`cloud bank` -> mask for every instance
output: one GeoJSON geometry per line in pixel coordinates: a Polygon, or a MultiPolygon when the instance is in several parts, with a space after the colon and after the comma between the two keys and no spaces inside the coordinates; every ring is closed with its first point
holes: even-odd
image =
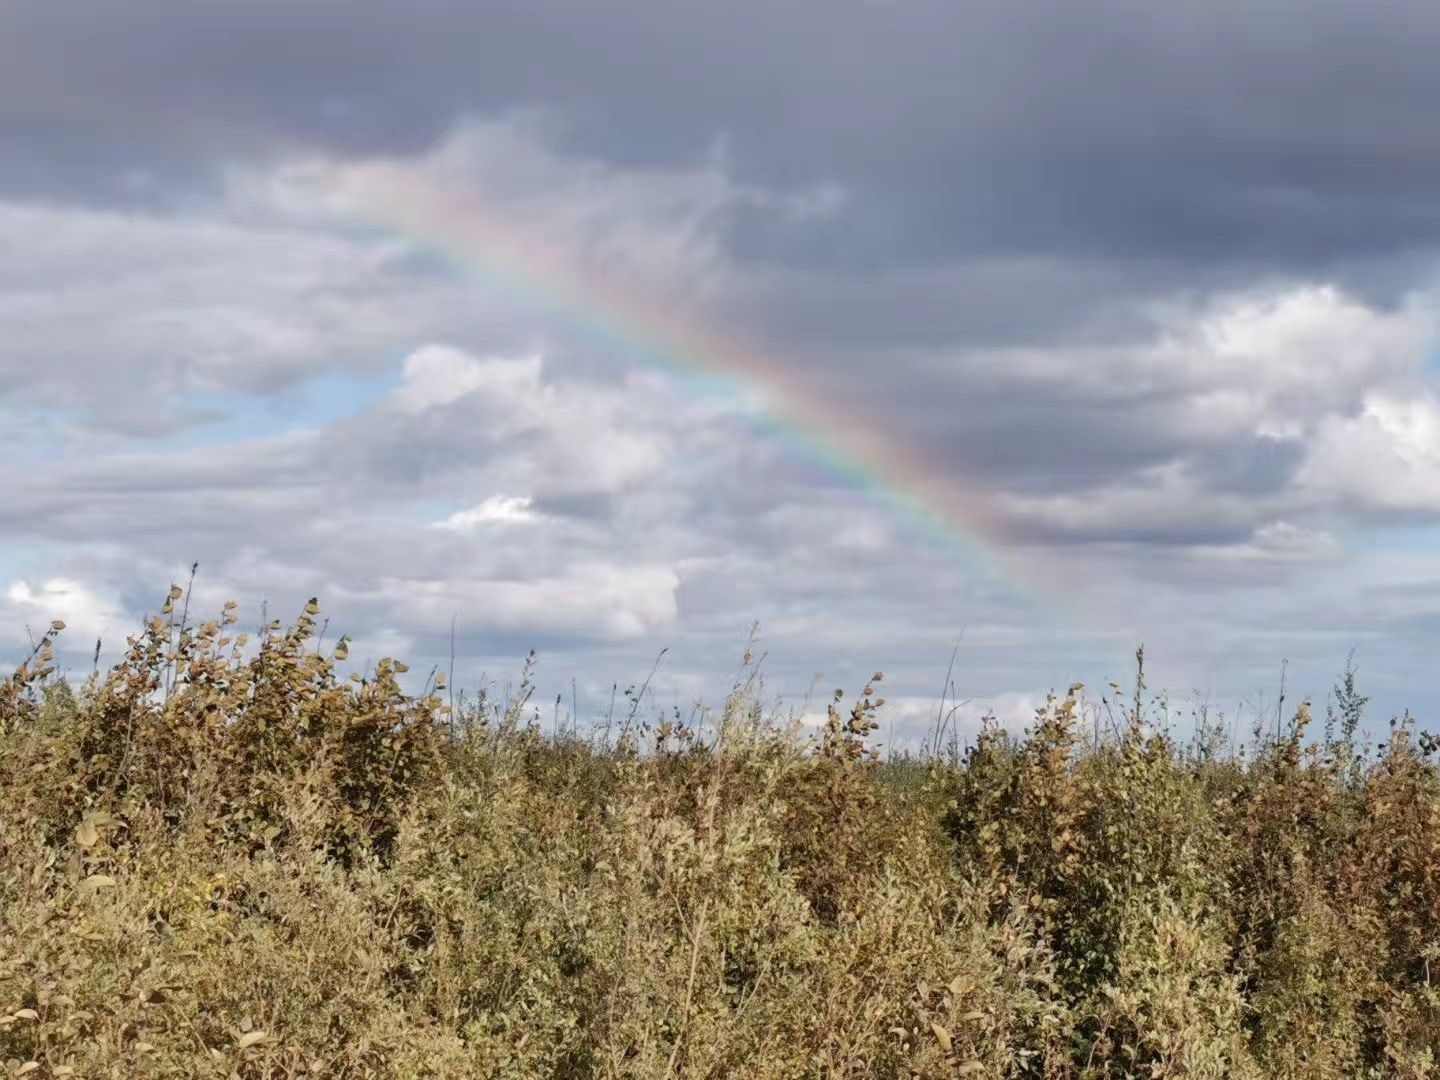
{"type": "Polygon", "coordinates": [[[1429,123],[1440,75],[1420,44],[1438,29],[1430,6],[1389,0],[1364,11],[1213,3],[1201,9],[976,5],[748,4],[706,11],[633,0],[596,12],[563,0],[514,7],[353,0],[337,5],[55,5],[19,0],[0,13],[0,417],[8,435],[0,526],[0,631],[22,647],[25,625],[60,616],[86,636],[116,636],[196,559],[205,600],[298,605],[316,593],[356,640],[433,659],[448,655],[452,622],[470,679],[503,677],[533,644],[557,685],[575,678],[594,710],[668,646],[657,699],[721,694],[758,619],[776,692],[799,704],[815,682],[857,684],[878,665],[895,673],[894,702],[936,697],[952,644],[963,633],[961,674],[977,697],[1028,703],[1077,677],[1103,687],[1145,640],[1155,684],[1254,701],[1289,658],[1292,683],[1319,695],[1354,646],[1382,708],[1434,701],[1425,666],[1440,622],[1440,400],[1435,383],[1439,147],[1429,123]],[[926,531],[858,461],[845,468],[764,423],[762,388],[686,379],[518,273],[510,243],[583,280],[623,287],[684,322],[761,344],[787,378],[841,404],[918,460],[983,489],[1012,547],[1049,574],[994,576],[984,538],[926,531]],[[362,211],[440,189],[464,193],[498,222],[487,276],[362,211]]]}

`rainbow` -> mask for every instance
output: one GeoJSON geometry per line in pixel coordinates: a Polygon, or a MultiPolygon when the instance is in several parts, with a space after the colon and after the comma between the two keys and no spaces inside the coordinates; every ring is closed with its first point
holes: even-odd
{"type": "Polygon", "coordinates": [[[1008,536],[992,495],[883,430],[864,408],[825,393],[764,352],[672,310],[620,282],[585,273],[569,255],[490,210],[474,192],[443,184],[399,164],[365,166],[359,179],[343,174],[332,204],[349,223],[404,241],[440,258],[458,272],[484,281],[614,354],[637,359],[680,376],[710,392],[727,384],[746,398],[760,395],[760,411],[745,410],[745,419],[767,436],[797,450],[805,459],[920,530],[928,540],[962,556],[969,565],[1019,599],[1032,600],[1042,586],[1056,584],[1056,569],[1028,553],[1008,536]]]}

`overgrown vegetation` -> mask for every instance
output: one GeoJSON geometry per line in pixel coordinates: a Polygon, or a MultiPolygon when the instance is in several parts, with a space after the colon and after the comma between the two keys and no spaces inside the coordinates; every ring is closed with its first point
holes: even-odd
{"type": "Polygon", "coordinates": [[[438,675],[417,698],[401,692],[403,665],[387,659],[355,682],[336,674],[348,643],[321,649],[314,602],[290,629],[273,624],[248,648],[232,611],[196,626],[178,588],[115,669],[73,689],[49,671],[56,626],[0,690],[0,1054],[10,1076],[513,1076],[1424,1077],[1439,1069],[1440,775],[1408,719],[1374,750],[1356,745],[1364,700],[1347,674],[1318,734],[1303,705],[1287,730],[1234,753],[1206,722],[1185,744],[1148,730],[1141,697],[1103,733],[1087,719],[1078,687],[1047,704],[1023,736],[987,729],[975,746],[946,760],[882,763],[869,751],[879,700],[873,683],[811,739],[766,719],[749,682],[702,724],[627,724],[612,747],[542,733],[527,720],[525,687],[507,705],[451,703],[438,675]]]}

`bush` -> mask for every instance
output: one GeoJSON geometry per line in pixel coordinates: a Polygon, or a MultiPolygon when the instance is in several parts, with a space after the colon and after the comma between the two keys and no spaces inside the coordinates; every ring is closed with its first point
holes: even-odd
{"type": "Polygon", "coordinates": [[[1140,704],[1103,740],[1086,718],[1080,687],[1049,701],[1019,738],[989,727],[963,758],[886,764],[871,751],[879,675],[845,712],[837,699],[815,740],[765,717],[746,682],[702,731],[674,720],[628,726],[615,748],[524,724],[528,686],[504,709],[481,699],[448,714],[435,677],[418,698],[401,692],[402,663],[387,659],[351,681],[336,674],[348,642],[321,650],[313,600],[288,629],[271,622],[252,648],[234,629],[234,607],[196,627],[178,589],[113,670],[73,689],[50,670],[58,623],[0,689],[0,1054],[9,1073],[39,1076],[697,1076],[1288,1077],[1433,1076],[1440,1051],[1440,998],[1431,984],[1440,931],[1440,774],[1408,717],[1373,754],[1354,745],[1363,702],[1348,672],[1323,738],[1311,742],[1303,706],[1288,732],[1228,757],[1203,732],[1188,747],[1146,729],[1140,704]]]}

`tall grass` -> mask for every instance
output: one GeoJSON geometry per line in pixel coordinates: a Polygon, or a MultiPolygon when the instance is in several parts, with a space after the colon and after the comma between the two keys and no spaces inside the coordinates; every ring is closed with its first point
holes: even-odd
{"type": "Polygon", "coordinates": [[[177,611],[179,590],[114,669],[73,690],[50,671],[55,628],[0,691],[0,1061],[12,1076],[514,1076],[1423,1077],[1438,1071],[1440,999],[1432,985],[1440,932],[1440,774],[1407,720],[1374,752],[1355,744],[1364,700],[1347,677],[1323,732],[1311,733],[1303,706],[1287,730],[1235,755],[1204,728],[1184,745],[1148,729],[1139,703],[1102,739],[1082,721],[1079,688],[1048,702],[1022,736],[989,730],[954,759],[881,763],[868,749],[881,708],[874,682],[811,738],[766,718],[748,686],[738,687],[703,730],[669,722],[628,727],[613,748],[542,734],[523,718],[523,691],[504,709],[483,700],[452,708],[437,676],[418,697],[401,692],[402,663],[387,659],[353,683],[335,672],[347,642],[319,651],[313,602],[291,628],[272,623],[253,647],[234,634],[234,608],[199,626],[177,611]]]}

